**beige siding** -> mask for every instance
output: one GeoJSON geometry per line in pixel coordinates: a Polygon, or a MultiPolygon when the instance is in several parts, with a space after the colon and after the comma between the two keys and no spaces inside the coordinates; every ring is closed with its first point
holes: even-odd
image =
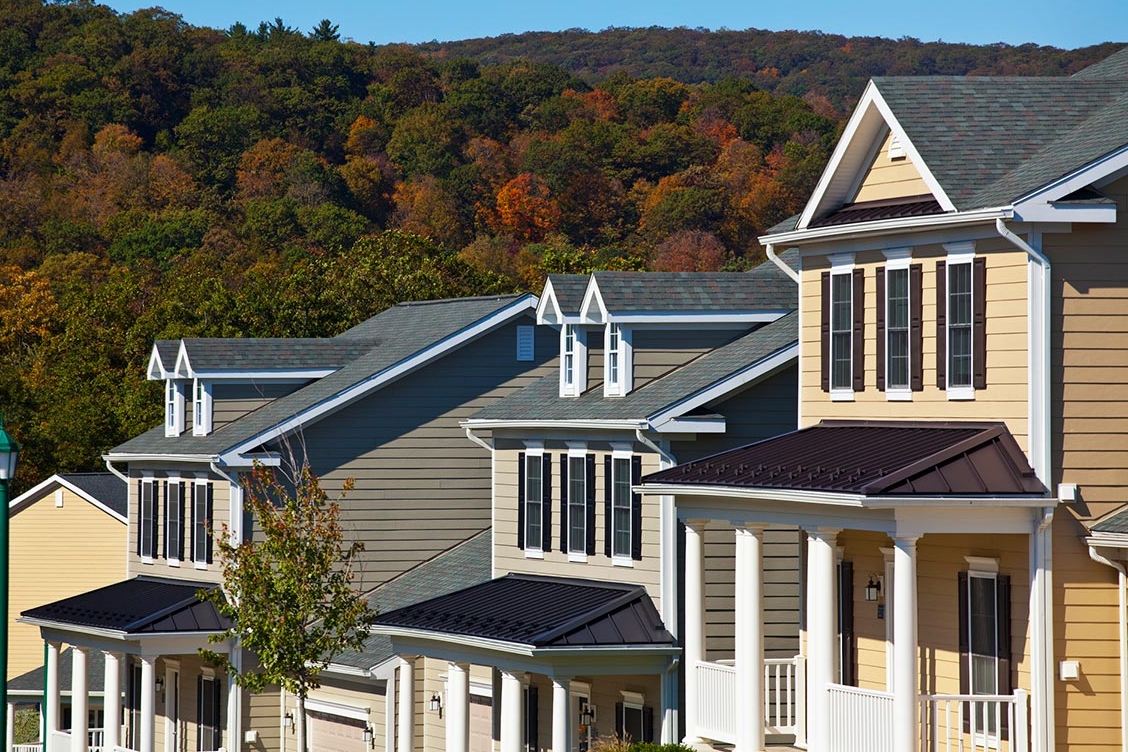
{"type": "Polygon", "coordinates": [[[284,384],[268,381],[264,382],[230,384],[217,381],[212,387],[213,413],[213,431],[249,413],[277,398],[293,392],[301,385],[292,383],[284,384]]]}
{"type": "MultiPolygon", "coordinates": [[[[643,695],[645,705],[652,708],[654,720],[653,738],[658,741],[660,733],[660,680],[658,676],[638,675],[634,676],[619,676],[575,677],[575,681],[589,683],[591,691],[590,701],[596,706],[596,720],[592,728],[592,739],[612,737],[616,732],[615,704],[622,702],[622,690],[643,695]]],[[[530,685],[536,687],[538,692],[538,751],[543,752],[552,752],[552,681],[545,676],[533,674],[528,676],[530,685]]],[[[573,732],[574,738],[578,732],[578,726],[573,732]]]]}
{"type": "Polygon", "coordinates": [[[916,168],[908,156],[897,160],[891,160],[888,153],[892,132],[886,135],[880,148],[862,180],[858,191],[853,200],[855,202],[925,195],[932,193],[916,168]]]}
{"type": "Polygon", "coordinates": [[[257,732],[258,738],[257,743],[244,743],[241,748],[247,752],[275,752],[282,750],[284,733],[288,738],[284,741],[293,749],[297,746],[292,740],[291,732],[282,728],[284,711],[282,694],[276,687],[258,694],[244,693],[243,697],[244,729],[257,732]]]}
{"type": "Polygon", "coordinates": [[[43,644],[38,627],[14,622],[23,611],[123,580],[126,574],[124,550],[128,527],[119,520],[68,490],[61,488],[62,506],[57,508],[55,490],[51,489],[10,517],[9,525],[11,574],[9,589],[9,640],[8,679],[16,677],[43,665],[43,644]]]}
{"type": "MultiPolygon", "coordinates": [[[[876,268],[885,264],[880,250],[857,253],[856,265],[865,271],[865,390],[855,393],[854,402],[832,402],[829,394],[821,390],[821,273],[830,267],[824,256],[804,258],[802,271],[801,388],[802,423],[809,426],[823,419],[978,420],[1005,421],[1022,448],[1026,450],[1028,429],[1027,316],[1026,278],[1028,256],[999,240],[977,242],[976,251],[987,259],[987,388],[976,392],[974,401],[949,401],[945,391],[936,388],[936,261],[946,258],[946,251],[937,245],[913,248],[913,262],[922,265],[923,391],[912,393],[912,402],[891,402],[876,387],[876,268]]],[[[889,247],[900,247],[892,241],[889,247]]]]}
{"type": "Polygon", "coordinates": [[[536,337],[537,368],[515,360],[516,323],[506,326],[417,371],[305,429],[300,442],[313,461],[313,469],[332,496],[348,477],[356,482],[342,503],[342,522],[348,535],[365,541],[358,585],[368,589],[430,558],[490,526],[490,453],[469,441],[459,423],[485,406],[537,378],[555,372],[559,341],[553,336],[536,337]]]}
{"type": "MultiPolygon", "coordinates": [[[[180,689],[179,718],[180,748],[177,752],[197,749],[198,730],[198,699],[197,682],[205,664],[197,655],[190,654],[171,657],[178,665],[180,689]]],[[[157,693],[155,709],[154,730],[156,752],[167,752],[165,743],[167,704],[172,697],[167,687],[164,693],[157,693]]],[[[214,675],[221,686],[220,707],[220,726],[226,729],[228,685],[226,676],[217,671],[214,675]]],[[[225,732],[223,742],[226,748],[252,750],[257,748],[249,745],[234,746],[225,732]]],[[[157,676],[164,680],[167,663],[161,659],[156,666],[157,676]]],[[[122,666],[126,677],[136,663],[136,659],[131,658],[122,666]]],[[[128,708],[124,710],[125,728],[129,726],[131,716],[128,708]]],[[[123,677],[123,685],[128,687],[128,681],[123,677]]]]}
{"type": "MultiPolygon", "coordinates": [[[[353,681],[335,677],[322,676],[322,687],[311,691],[309,700],[325,702],[345,707],[355,711],[366,713],[366,722],[372,726],[375,749],[383,749],[386,725],[385,706],[386,697],[384,683],[353,681]]],[[[286,752],[295,752],[298,748],[296,728],[294,732],[286,731],[286,752]]],[[[297,718],[297,699],[292,695],[287,694],[284,700],[285,712],[293,712],[297,718]]],[[[274,700],[274,723],[281,717],[278,709],[279,701],[276,694],[274,700]]],[[[280,748],[276,746],[265,748],[272,751],[280,748]]]]}
{"type": "Polygon", "coordinates": [[[705,353],[734,339],[739,333],[732,330],[704,330],[694,329],[674,330],[636,329],[631,332],[631,343],[633,355],[633,388],[636,389],[705,353]]]}
{"type": "Polygon", "coordinates": [[[584,332],[587,349],[587,389],[601,388],[604,380],[604,330],[600,328],[587,328],[584,332]]]}

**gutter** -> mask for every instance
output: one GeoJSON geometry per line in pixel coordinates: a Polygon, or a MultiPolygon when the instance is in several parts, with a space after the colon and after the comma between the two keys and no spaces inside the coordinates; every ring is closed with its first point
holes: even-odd
{"type": "Polygon", "coordinates": [[[794,242],[807,242],[816,240],[861,237],[899,233],[906,230],[956,227],[971,224],[980,224],[985,221],[1002,218],[1008,219],[1013,217],[1013,207],[1000,207],[967,212],[949,213],[919,217],[911,217],[841,225],[834,225],[822,228],[798,230],[757,237],[759,243],[766,246],[770,243],[777,245],[794,242]]]}
{"type": "Polygon", "coordinates": [[[1097,563],[1103,564],[1116,570],[1118,578],[1118,606],[1119,624],[1118,633],[1119,655],[1121,734],[1121,752],[1128,752],[1128,702],[1128,596],[1125,589],[1128,584],[1128,575],[1123,564],[1110,560],[1097,552],[1097,548],[1090,543],[1088,547],[1090,558],[1097,563]]]}
{"type": "Polygon", "coordinates": [[[112,459],[108,457],[103,457],[104,461],[107,468],[111,473],[124,482],[125,482],[128,489],[129,482],[129,478],[119,470],[114,467],[112,459]]]}
{"type": "Polygon", "coordinates": [[[768,242],[765,246],[767,258],[789,277],[798,285],[800,281],[800,277],[798,272],[787,265],[776,255],[774,247],[774,243],[768,242]]]}

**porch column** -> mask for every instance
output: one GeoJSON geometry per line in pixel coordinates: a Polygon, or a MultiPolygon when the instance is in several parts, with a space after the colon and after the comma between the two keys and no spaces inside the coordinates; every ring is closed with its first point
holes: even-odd
{"type": "Polygon", "coordinates": [[[446,752],[467,752],[469,741],[469,689],[468,664],[456,662],[449,662],[448,667],[446,715],[446,752]]]}
{"type": "Polygon", "coordinates": [[[812,752],[826,752],[829,748],[829,728],[830,706],[828,686],[833,682],[836,628],[835,607],[835,548],[837,529],[820,529],[808,531],[807,614],[807,666],[808,676],[807,687],[808,749],[812,752]]]}
{"type": "Polygon", "coordinates": [[[894,542],[894,605],[893,730],[893,749],[912,749],[917,733],[917,625],[918,621],[917,606],[916,537],[895,537],[894,542]]]}
{"type": "Polygon", "coordinates": [[[155,657],[141,656],[140,718],[139,752],[155,752],[155,657]]]}
{"type": "Polygon", "coordinates": [[[735,648],[737,731],[736,752],[761,752],[765,745],[763,665],[764,661],[763,626],[763,526],[739,525],[735,527],[736,544],[735,549],[736,564],[735,617],[736,621],[735,648]]]}
{"type": "Polygon", "coordinates": [[[13,749],[14,741],[15,705],[9,701],[6,710],[6,728],[5,751],[9,752],[13,749]]]}
{"type": "Polygon", "coordinates": [[[87,752],[89,747],[88,730],[87,665],[88,648],[79,646],[72,646],[71,732],[71,752],[87,752]]]}
{"type": "Polygon", "coordinates": [[[401,656],[399,668],[398,713],[398,752],[412,752],[414,740],[414,717],[415,701],[414,678],[414,656],[401,656]]]}
{"type": "Polygon", "coordinates": [[[684,711],[686,735],[685,744],[692,746],[702,742],[697,729],[698,721],[697,704],[699,696],[697,677],[697,664],[705,659],[704,551],[703,539],[706,520],[685,520],[685,633],[683,643],[686,698],[684,711]]]}
{"type": "Polygon", "coordinates": [[[46,690],[47,696],[46,701],[44,738],[49,741],[52,732],[60,730],[60,691],[58,671],[58,664],[60,644],[55,642],[46,642],[46,690]]]}
{"type": "Polygon", "coordinates": [[[501,675],[501,721],[500,732],[501,752],[521,752],[523,747],[522,726],[523,685],[520,677],[512,672],[503,671],[501,675]]]}
{"type": "Polygon", "coordinates": [[[552,703],[552,752],[570,752],[572,721],[570,714],[570,679],[553,677],[552,682],[553,692],[552,703]]]}
{"type": "Polygon", "coordinates": [[[121,713],[120,669],[121,663],[119,654],[109,651],[104,651],[104,749],[113,750],[120,743],[121,713]]]}

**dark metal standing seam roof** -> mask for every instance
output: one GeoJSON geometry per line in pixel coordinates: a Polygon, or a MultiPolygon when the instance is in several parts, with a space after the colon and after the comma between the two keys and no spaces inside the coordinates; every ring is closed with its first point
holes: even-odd
{"type": "Polygon", "coordinates": [[[875,221],[900,218],[935,215],[945,213],[939,203],[930,195],[893,199],[885,199],[848,204],[826,216],[811,222],[810,227],[814,228],[849,224],[857,222],[875,221]]]}
{"type": "Polygon", "coordinates": [[[411,628],[442,634],[479,637],[540,647],[602,646],[673,646],[674,640],[662,623],[661,618],[643,587],[636,585],[528,575],[511,574],[482,584],[384,614],[374,621],[377,626],[411,628]]]}
{"type": "Polygon", "coordinates": [[[108,473],[75,473],[59,474],[61,478],[72,484],[103,504],[108,508],[124,517],[128,515],[128,485],[116,476],[108,473]]]}
{"type": "Polygon", "coordinates": [[[700,485],[847,493],[873,496],[886,495],[1043,495],[1046,491],[1006,427],[1002,423],[884,422],[825,421],[817,425],[645,476],[642,483],[700,485]]]}
{"type": "Polygon", "coordinates": [[[22,616],[70,625],[122,631],[130,634],[223,631],[231,626],[231,622],[220,615],[212,603],[200,601],[197,596],[198,590],[219,587],[214,583],[197,583],[141,576],[24,611],[22,616]]]}

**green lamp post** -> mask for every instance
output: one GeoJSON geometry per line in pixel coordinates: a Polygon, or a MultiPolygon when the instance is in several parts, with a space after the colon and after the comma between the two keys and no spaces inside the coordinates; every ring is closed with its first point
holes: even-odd
{"type": "Polygon", "coordinates": [[[5,743],[9,732],[6,712],[9,623],[9,565],[9,485],[15,474],[18,457],[19,447],[4,428],[3,417],[0,413],[0,511],[0,571],[0,653],[0,696],[5,705],[0,715],[0,744],[5,743]]]}

